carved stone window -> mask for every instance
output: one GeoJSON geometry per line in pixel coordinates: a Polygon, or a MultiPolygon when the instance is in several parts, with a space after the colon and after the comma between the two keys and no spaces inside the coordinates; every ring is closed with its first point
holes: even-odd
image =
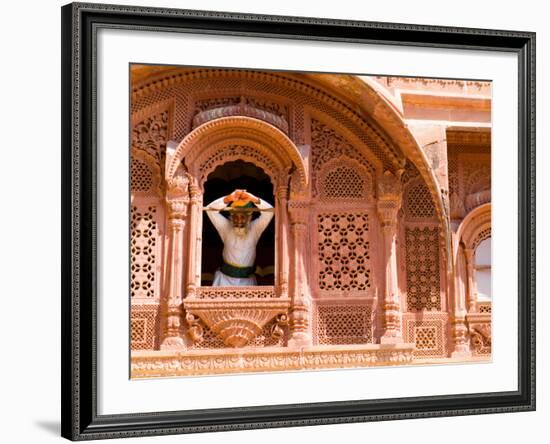
{"type": "MultiPolygon", "coordinates": [[[[238,160],[229,162],[219,166],[209,175],[204,187],[205,191],[203,197],[204,205],[208,205],[212,201],[231,192],[236,189],[244,189],[275,206],[275,200],[273,194],[273,186],[269,177],[263,170],[252,163],[238,160]]],[[[208,217],[204,213],[203,221],[201,280],[201,285],[206,286],[211,285],[216,270],[221,264],[223,243],[208,217]]],[[[274,286],[275,258],[275,220],[273,220],[262,234],[256,248],[256,264],[255,274],[258,285],[274,286]]],[[[259,217],[259,213],[254,213],[253,218],[259,217]]]]}

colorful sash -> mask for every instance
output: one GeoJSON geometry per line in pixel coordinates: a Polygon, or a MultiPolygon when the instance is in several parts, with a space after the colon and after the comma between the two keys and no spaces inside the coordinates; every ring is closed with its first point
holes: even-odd
{"type": "Polygon", "coordinates": [[[255,268],[254,266],[244,267],[240,267],[229,264],[223,261],[220,269],[222,273],[228,276],[235,278],[248,278],[254,272],[255,268]]]}

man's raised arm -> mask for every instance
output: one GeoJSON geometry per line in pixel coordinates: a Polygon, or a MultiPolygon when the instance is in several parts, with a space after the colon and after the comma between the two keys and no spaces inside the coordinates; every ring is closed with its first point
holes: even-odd
{"type": "Polygon", "coordinates": [[[210,220],[222,238],[223,240],[223,234],[229,229],[230,229],[231,222],[219,212],[227,207],[226,201],[225,203],[226,196],[222,197],[217,199],[210,203],[206,208],[210,210],[206,212],[210,220]],[[217,211],[211,211],[216,209],[217,211]]]}
{"type": "MultiPolygon", "coordinates": [[[[270,211],[261,211],[260,215],[257,219],[252,222],[257,233],[259,237],[261,234],[267,227],[274,215],[274,212],[270,211]]],[[[270,209],[274,208],[269,203],[262,199],[258,198],[258,200],[256,204],[257,208],[261,210],[270,209]]]]}

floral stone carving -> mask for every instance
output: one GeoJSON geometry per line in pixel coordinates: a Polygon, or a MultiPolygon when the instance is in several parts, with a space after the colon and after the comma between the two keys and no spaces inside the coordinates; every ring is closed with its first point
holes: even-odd
{"type": "Polygon", "coordinates": [[[239,287],[239,292],[235,292],[235,296],[224,299],[204,298],[188,298],[184,300],[184,307],[187,312],[200,318],[209,328],[213,332],[221,338],[227,346],[236,347],[244,347],[257,336],[261,333],[265,325],[278,315],[286,314],[290,305],[290,298],[265,298],[265,291],[261,291],[262,287],[253,287],[249,288],[239,287]],[[259,290],[263,293],[255,297],[259,290]]]}

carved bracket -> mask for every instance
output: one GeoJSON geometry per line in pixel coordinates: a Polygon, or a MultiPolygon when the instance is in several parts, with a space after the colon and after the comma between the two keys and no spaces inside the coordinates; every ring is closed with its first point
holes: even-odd
{"type": "Polygon", "coordinates": [[[478,355],[486,355],[491,353],[492,341],[491,313],[473,313],[467,315],[468,326],[468,330],[470,337],[470,345],[473,352],[478,355]]]}
{"type": "Polygon", "coordinates": [[[245,298],[241,299],[217,300],[194,299],[194,300],[187,299],[183,302],[187,312],[194,316],[198,316],[209,328],[213,332],[219,336],[227,346],[236,347],[243,347],[261,333],[264,326],[276,316],[286,314],[290,305],[290,300],[281,298],[269,299],[254,299],[245,298]]]}
{"type": "Polygon", "coordinates": [[[281,338],[284,334],[284,329],[287,325],[288,326],[289,321],[289,317],[286,313],[284,314],[277,315],[276,322],[272,327],[271,332],[271,336],[272,338],[277,340],[281,338]]]}

